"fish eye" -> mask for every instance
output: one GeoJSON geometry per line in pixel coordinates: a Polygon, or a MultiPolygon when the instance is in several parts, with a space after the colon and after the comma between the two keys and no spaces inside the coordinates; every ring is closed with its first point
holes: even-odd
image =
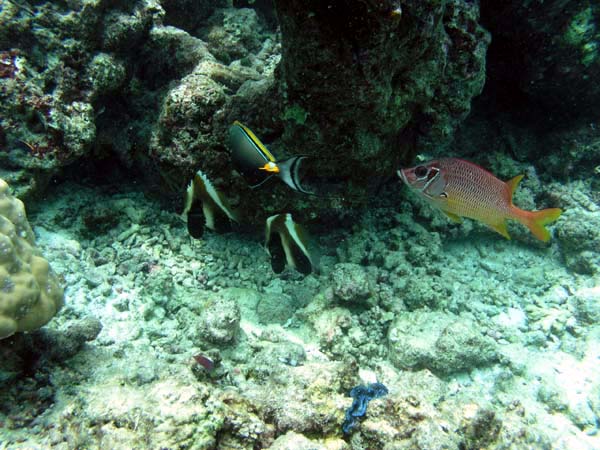
{"type": "Polygon", "coordinates": [[[426,167],[424,166],[417,166],[414,171],[415,175],[419,178],[423,178],[427,175],[428,171],[426,167]]]}

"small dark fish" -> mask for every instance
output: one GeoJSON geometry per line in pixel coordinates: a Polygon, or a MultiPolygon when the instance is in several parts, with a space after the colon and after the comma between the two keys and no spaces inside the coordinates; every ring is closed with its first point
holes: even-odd
{"type": "Polygon", "coordinates": [[[207,356],[203,354],[198,354],[193,357],[197,364],[201,365],[203,367],[208,371],[212,371],[213,370],[215,365],[213,360],[207,356]]]}

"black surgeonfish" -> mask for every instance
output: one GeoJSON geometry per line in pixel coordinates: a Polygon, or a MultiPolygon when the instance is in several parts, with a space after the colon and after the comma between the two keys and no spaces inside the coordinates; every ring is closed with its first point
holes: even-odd
{"type": "Polygon", "coordinates": [[[202,237],[205,227],[213,231],[220,232],[230,231],[231,227],[231,222],[238,222],[237,215],[230,205],[227,199],[219,192],[215,188],[212,183],[202,171],[198,170],[188,186],[185,197],[185,203],[183,215],[187,215],[187,223],[188,231],[192,237],[197,239],[202,237]]]}
{"type": "Polygon", "coordinates": [[[265,247],[271,258],[271,264],[272,268],[275,273],[281,273],[285,268],[286,264],[304,274],[307,275],[314,271],[315,273],[319,273],[318,255],[306,231],[298,224],[294,222],[290,213],[273,215],[266,220],[265,235],[265,247]]]}
{"type": "Polygon", "coordinates": [[[256,188],[275,176],[280,179],[292,189],[300,193],[321,196],[340,196],[344,194],[347,180],[334,174],[326,175],[325,166],[335,169],[335,164],[324,165],[322,160],[303,155],[294,156],[279,162],[254,133],[247,127],[236,120],[229,130],[229,147],[231,151],[231,157],[236,170],[241,173],[252,188],[256,188]]]}
{"type": "Polygon", "coordinates": [[[274,176],[279,178],[290,187],[296,191],[309,194],[310,192],[304,189],[299,180],[299,169],[302,161],[306,159],[306,156],[297,156],[281,161],[277,161],[267,148],[251,130],[236,120],[229,130],[229,145],[233,162],[236,168],[246,179],[252,188],[256,188],[274,176]]]}

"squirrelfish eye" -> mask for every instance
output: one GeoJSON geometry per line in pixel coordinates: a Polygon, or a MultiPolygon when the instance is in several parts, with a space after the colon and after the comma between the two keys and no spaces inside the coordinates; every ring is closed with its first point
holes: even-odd
{"type": "Polygon", "coordinates": [[[423,178],[427,175],[428,171],[428,169],[424,166],[417,166],[414,170],[415,175],[419,178],[423,178]]]}

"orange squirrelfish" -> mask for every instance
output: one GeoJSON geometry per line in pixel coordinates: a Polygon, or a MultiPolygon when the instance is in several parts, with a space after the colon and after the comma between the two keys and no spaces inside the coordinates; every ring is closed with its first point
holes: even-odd
{"type": "Polygon", "coordinates": [[[550,239],[550,233],[544,226],[558,219],[562,212],[560,208],[551,208],[538,211],[525,211],[513,205],[512,196],[523,176],[518,175],[505,183],[486,170],[470,162],[454,158],[441,158],[424,163],[412,168],[402,169],[397,172],[399,177],[412,189],[416,191],[434,206],[440,209],[453,220],[460,222],[462,216],[481,221],[508,239],[510,239],[506,226],[506,219],[515,220],[528,227],[535,237],[545,242],[550,239]]]}

